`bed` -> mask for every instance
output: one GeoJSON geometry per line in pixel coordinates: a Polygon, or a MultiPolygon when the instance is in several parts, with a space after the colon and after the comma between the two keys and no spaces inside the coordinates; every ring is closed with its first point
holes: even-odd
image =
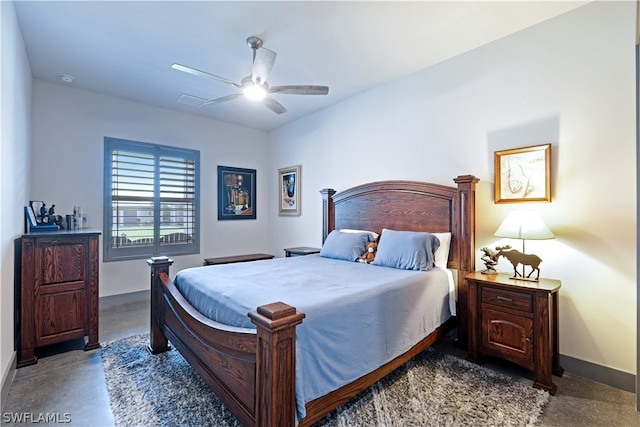
{"type": "MultiPolygon", "coordinates": [[[[205,380],[212,390],[244,425],[275,426],[310,425],[413,357],[457,326],[460,338],[466,337],[466,288],[463,278],[466,273],[474,270],[475,190],[477,178],[465,174],[454,179],[456,187],[412,181],[382,181],[361,185],[338,193],[330,189],[322,189],[323,209],[323,244],[334,230],[354,229],[380,232],[384,229],[436,233],[450,233],[451,238],[447,266],[456,273],[457,299],[456,318],[442,313],[443,322],[400,354],[381,364],[374,362],[355,378],[310,400],[300,407],[296,408],[296,394],[300,392],[300,380],[306,373],[296,361],[296,350],[301,361],[311,352],[304,342],[304,334],[297,335],[297,329],[312,328],[317,315],[309,305],[309,316],[283,301],[278,300],[250,309],[247,317],[253,325],[216,322],[205,316],[185,298],[169,275],[170,259],[160,257],[148,260],[151,270],[151,319],[150,350],[154,354],[169,350],[169,341],[205,380]]],[[[248,269],[281,266],[285,262],[312,264],[318,255],[298,259],[258,261],[210,271],[224,275],[236,268],[251,274],[248,269]]],[[[348,324],[358,324],[359,314],[353,309],[346,308],[354,317],[348,324]]],[[[321,357],[319,362],[333,366],[335,362],[321,357]]],[[[370,270],[381,267],[361,265],[370,270]]],[[[360,301],[361,307],[370,303],[360,301]]],[[[327,313],[328,318],[337,314],[327,313]]],[[[215,266],[201,269],[225,267],[215,266]]]]}

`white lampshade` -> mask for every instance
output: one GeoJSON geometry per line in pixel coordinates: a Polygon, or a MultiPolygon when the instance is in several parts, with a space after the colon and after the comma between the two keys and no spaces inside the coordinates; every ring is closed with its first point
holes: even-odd
{"type": "Polygon", "coordinates": [[[555,238],[555,236],[536,211],[524,210],[518,211],[511,211],[498,228],[494,235],[499,237],[528,240],[542,240],[555,238]]]}

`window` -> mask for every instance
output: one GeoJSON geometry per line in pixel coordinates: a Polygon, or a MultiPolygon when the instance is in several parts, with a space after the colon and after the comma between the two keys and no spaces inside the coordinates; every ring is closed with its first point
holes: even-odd
{"type": "Polygon", "coordinates": [[[143,258],[159,255],[178,255],[199,253],[199,151],[117,139],[106,137],[104,161],[104,261],[112,261],[143,258]]]}

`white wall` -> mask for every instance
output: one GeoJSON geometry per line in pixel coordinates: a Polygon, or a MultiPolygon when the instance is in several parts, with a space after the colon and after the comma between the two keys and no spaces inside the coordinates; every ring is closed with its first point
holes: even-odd
{"type": "MultiPolygon", "coordinates": [[[[33,102],[33,137],[31,198],[55,205],[57,214],[71,213],[74,205],[80,205],[88,216],[90,227],[103,229],[103,153],[105,136],[200,150],[201,172],[201,254],[176,257],[173,270],[202,265],[203,258],[249,252],[268,252],[267,220],[266,209],[268,197],[267,148],[267,132],[241,127],[73,88],[35,80],[33,102]],[[217,165],[256,169],[258,214],[256,221],[217,221],[217,165]]],[[[149,270],[144,260],[100,263],[100,296],[105,296],[149,289],[149,270]]]]}
{"type": "MultiPolygon", "coordinates": [[[[560,353],[632,374],[636,372],[636,265],[635,58],[635,2],[599,2],[588,5],[455,58],[411,76],[377,88],[270,133],[270,169],[302,164],[302,217],[277,217],[276,196],[271,197],[270,242],[272,253],[290,245],[321,245],[321,188],[330,187],[339,190],[377,179],[413,179],[453,185],[452,178],[463,173],[479,176],[477,200],[477,248],[501,242],[492,235],[509,210],[526,207],[537,209],[557,236],[556,240],[527,242],[527,251],[542,256],[542,276],[561,279],[560,308],[560,353]],[[493,155],[496,150],[552,143],[552,203],[497,205],[493,203],[493,155]]],[[[512,267],[502,261],[499,268],[508,273],[512,267]]],[[[273,180],[272,195],[278,190],[273,180]]]]}
{"type": "Polygon", "coordinates": [[[31,73],[22,37],[18,27],[13,2],[0,1],[1,54],[0,61],[0,204],[0,266],[0,374],[3,387],[7,382],[7,377],[14,352],[13,304],[14,292],[14,240],[23,233],[23,207],[28,199],[30,136],[31,73]]]}

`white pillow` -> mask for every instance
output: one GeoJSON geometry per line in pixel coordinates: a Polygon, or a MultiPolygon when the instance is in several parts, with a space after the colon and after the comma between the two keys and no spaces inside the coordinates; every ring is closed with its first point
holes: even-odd
{"type": "Polygon", "coordinates": [[[375,232],[367,230],[351,229],[340,229],[339,231],[343,233],[367,233],[369,236],[369,242],[375,242],[378,240],[379,234],[375,232]]]}
{"type": "Polygon", "coordinates": [[[440,241],[440,245],[436,251],[434,257],[434,261],[435,267],[440,268],[447,269],[450,248],[451,236],[451,232],[445,233],[433,233],[440,241]]]}

